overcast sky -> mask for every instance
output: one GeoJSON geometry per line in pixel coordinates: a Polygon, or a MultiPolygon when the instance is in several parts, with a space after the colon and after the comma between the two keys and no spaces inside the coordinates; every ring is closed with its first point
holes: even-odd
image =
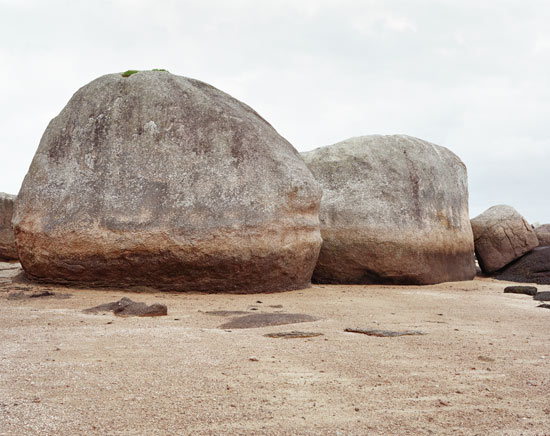
{"type": "Polygon", "coordinates": [[[495,204],[511,204],[529,220],[550,223],[550,2],[533,0],[456,0],[356,1],[290,0],[211,0],[189,1],[151,0],[35,0],[0,0],[0,191],[17,193],[48,121],[57,115],[77,89],[102,74],[133,69],[167,68],[170,72],[206,81],[252,106],[301,152],[359,135],[404,133],[448,147],[465,161],[469,174],[471,217],[495,204]]]}

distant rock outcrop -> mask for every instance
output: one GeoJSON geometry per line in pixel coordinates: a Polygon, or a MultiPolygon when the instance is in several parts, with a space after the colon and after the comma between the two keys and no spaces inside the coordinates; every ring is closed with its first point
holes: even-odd
{"type": "Polygon", "coordinates": [[[481,269],[487,273],[492,273],[502,268],[508,264],[539,245],[537,237],[533,229],[527,222],[513,207],[505,205],[496,205],[471,220],[476,253],[481,269]]]}
{"type": "Polygon", "coordinates": [[[12,220],[14,204],[16,196],[0,192],[0,260],[18,260],[17,250],[15,245],[14,232],[12,225],[12,220]]]}
{"type": "Polygon", "coordinates": [[[314,281],[325,283],[368,283],[431,284],[448,281],[471,280],[475,275],[473,238],[469,220],[466,167],[457,156],[447,149],[419,139],[402,135],[384,136],[374,135],[354,138],[302,154],[309,168],[324,189],[320,214],[323,243],[319,260],[314,273],[314,281]]]}
{"type": "Polygon", "coordinates": [[[59,115],[50,122],[22,186],[16,208],[14,222],[21,263],[29,276],[49,281],[114,286],[152,286],[160,289],[223,292],[252,292],[294,289],[308,287],[321,243],[318,215],[321,189],[294,148],[251,108],[208,84],[162,71],[147,71],[129,75],[113,74],[100,77],[77,91],[59,115]]]}
{"type": "Polygon", "coordinates": [[[521,257],[498,272],[495,278],[502,280],[525,283],[550,284],[550,246],[536,248],[521,257]]]}
{"type": "Polygon", "coordinates": [[[537,237],[539,242],[539,246],[550,246],[550,224],[545,224],[535,228],[535,233],[537,237]]]}

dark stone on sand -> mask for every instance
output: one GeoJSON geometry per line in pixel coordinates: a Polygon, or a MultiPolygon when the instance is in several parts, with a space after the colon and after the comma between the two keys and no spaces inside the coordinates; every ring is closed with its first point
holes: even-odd
{"type": "Polygon", "coordinates": [[[550,291],[545,291],[543,292],[538,292],[533,298],[534,300],[541,301],[550,301],[550,291]]]}
{"type": "Polygon", "coordinates": [[[96,306],[92,308],[86,309],[82,312],[89,313],[95,313],[113,311],[114,314],[118,316],[133,316],[144,317],[163,316],[167,315],[167,307],[162,304],[153,304],[149,306],[142,302],[135,302],[128,298],[124,297],[121,300],[96,306]]]}
{"type": "Polygon", "coordinates": [[[54,296],[55,294],[55,293],[45,290],[47,291],[42,291],[34,293],[29,296],[31,298],[38,298],[43,297],[54,296]]]}
{"type": "Polygon", "coordinates": [[[219,326],[219,328],[226,329],[255,328],[269,326],[273,326],[297,323],[317,321],[319,318],[307,314],[287,313],[256,313],[236,318],[219,326]]]}
{"type": "Polygon", "coordinates": [[[417,330],[397,331],[370,329],[347,328],[343,331],[347,332],[358,333],[364,334],[369,336],[386,337],[393,337],[409,335],[424,335],[427,333],[417,330]]]}
{"type": "Polygon", "coordinates": [[[533,296],[537,294],[537,288],[532,286],[509,286],[504,289],[504,293],[506,293],[523,294],[533,296]]]}
{"type": "Polygon", "coordinates": [[[287,339],[292,338],[308,338],[315,337],[323,335],[322,333],[316,332],[306,332],[296,331],[293,331],[289,332],[285,332],[269,333],[264,335],[265,337],[274,338],[283,338],[287,339]]]}
{"type": "Polygon", "coordinates": [[[550,304],[542,304],[537,306],[539,308],[545,308],[550,309],[550,304]]]}

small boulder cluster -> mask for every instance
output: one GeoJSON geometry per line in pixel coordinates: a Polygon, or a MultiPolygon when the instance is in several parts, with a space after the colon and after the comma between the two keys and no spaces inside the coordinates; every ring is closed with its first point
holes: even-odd
{"type": "Polygon", "coordinates": [[[508,208],[469,221],[466,166],[447,148],[405,135],[356,137],[300,155],[274,128],[250,107],[206,83],[156,70],[104,75],[78,90],[58,116],[48,125],[14,205],[14,197],[1,196],[0,257],[19,260],[29,277],[46,282],[126,287],[147,286],[162,290],[221,292],[271,292],[308,287],[312,282],[360,284],[432,284],[449,281],[470,280],[475,276],[474,235],[480,264],[485,271],[496,271],[539,245],[534,231],[508,208]]]}
{"type": "Polygon", "coordinates": [[[535,228],[526,221],[513,207],[505,205],[496,205],[471,220],[474,238],[476,256],[480,267],[483,272],[498,279],[516,282],[526,282],[542,284],[550,284],[550,225],[546,224],[535,228]]]}

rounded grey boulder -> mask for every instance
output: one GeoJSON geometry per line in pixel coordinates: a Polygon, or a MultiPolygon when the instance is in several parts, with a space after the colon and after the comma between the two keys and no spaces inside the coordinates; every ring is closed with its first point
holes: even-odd
{"type": "Polygon", "coordinates": [[[321,243],[318,215],[321,189],[294,148],[251,108],[208,84],[162,71],[148,71],[124,77],[120,74],[104,75],[78,90],[58,116],[51,121],[45,132],[20,192],[14,218],[15,233],[23,268],[31,277],[54,282],[76,282],[104,286],[151,286],[159,289],[234,292],[274,291],[308,287],[321,243]]]}
{"type": "Polygon", "coordinates": [[[539,245],[538,239],[532,227],[513,207],[505,205],[495,205],[471,220],[476,253],[481,269],[487,273],[495,272],[539,245]]]}
{"type": "Polygon", "coordinates": [[[0,260],[18,260],[17,250],[15,245],[14,232],[12,225],[12,221],[14,205],[16,198],[16,196],[1,192],[0,193],[0,260]]]}
{"type": "Polygon", "coordinates": [[[416,138],[402,135],[383,136],[374,135],[354,138],[302,154],[307,165],[324,189],[320,214],[323,243],[318,263],[314,272],[313,281],[328,283],[367,283],[432,284],[447,281],[471,280],[475,275],[473,238],[468,215],[468,196],[466,168],[459,158],[447,149],[416,138]]]}

